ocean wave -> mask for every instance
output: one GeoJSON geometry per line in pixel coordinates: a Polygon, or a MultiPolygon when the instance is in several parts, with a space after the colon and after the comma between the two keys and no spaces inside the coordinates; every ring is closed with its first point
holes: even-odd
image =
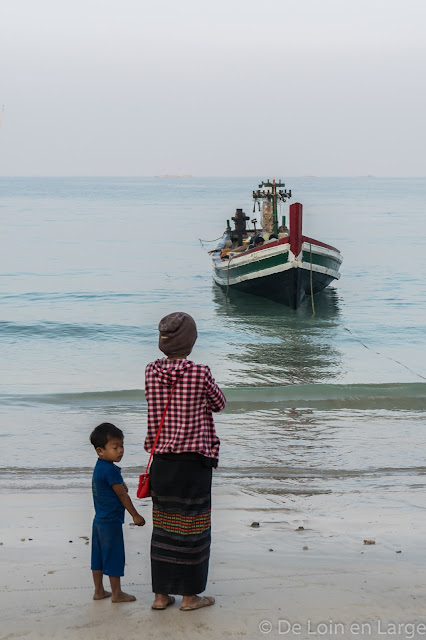
{"type": "Polygon", "coordinates": [[[0,323],[0,332],[3,339],[7,337],[14,339],[30,339],[34,338],[68,340],[83,339],[101,341],[128,341],[135,342],[136,339],[139,343],[144,340],[152,340],[152,336],[146,334],[141,326],[123,325],[116,324],[108,325],[96,323],[71,323],[55,322],[49,321],[33,324],[4,321],[0,323]]]}
{"type": "MultiPolygon", "coordinates": [[[[388,384],[306,384],[282,386],[254,387],[241,387],[223,388],[227,401],[227,412],[271,408],[275,407],[288,408],[313,408],[328,410],[344,408],[359,409],[412,410],[426,410],[426,383],[390,383],[388,384]]],[[[0,402],[4,405],[62,405],[76,407],[102,407],[137,406],[145,403],[144,391],[140,389],[42,394],[0,394],[0,402]]]]}
{"type": "MultiPolygon", "coordinates": [[[[304,479],[314,478],[319,479],[344,478],[356,478],[376,476],[382,477],[396,475],[426,475],[426,466],[381,467],[348,469],[344,468],[306,467],[302,465],[294,467],[283,464],[279,465],[270,464],[260,465],[253,465],[250,461],[249,466],[220,464],[215,473],[229,477],[237,476],[266,478],[273,479],[287,478],[304,479]]],[[[7,475],[12,474],[17,478],[45,476],[64,480],[71,477],[76,478],[80,477],[91,480],[91,476],[93,472],[93,467],[84,466],[80,467],[21,467],[5,466],[0,468],[0,480],[4,480],[7,475]]],[[[124,474],[137,479],[141,471],[141,466],[127,465],[121,465],[124,474]]]]}
{"type": "MultiPolygon", "coordinates": [[[[99,291],[67,291],[63,292],[53,291],[49,292],[41,291],[31,291],[19,293],[9,292],[0,294],[0,301],[17,300],[21,302],[48,301],[60,301],[69,299],[94,301],[105,300],[117,300],[121,303],[127,300],[140,300],[146,298],[147,293],[143,292],[99,291]]],[[[40,274],[32,272],[17,272],[12,274],[6,273],[1,273],[0,277],[25,276],[50,276],[53,274],[40,274]]]]}
{"type": "MultiPolygon", "coordinates": [[[[336,493],[357,494],[360,490],[360,483],[365,487],[376,486],[378,481],[383,489],[394,489],[395,485],[408,487],[412,496],[414,491],[424,491],[425,483],[426,467],[416,466],[361,469],[290,467],[284,465],[235,467],[220,465],[215,472],[215,485],[229,489],[230,483],[236,482],[241,488],[245,487],[251,494],[259,494],[297,497],[336,493]]],[[[25,468],[3,467],[0,471],[0,493],[13,491],[28,492],[90,491],[92,471],[92,467],[70,468],[63,467],[43,468],[25,468]]],[[[122,468],[132,497],[135,492],[141,467],[130,465],[122,468]]]]}

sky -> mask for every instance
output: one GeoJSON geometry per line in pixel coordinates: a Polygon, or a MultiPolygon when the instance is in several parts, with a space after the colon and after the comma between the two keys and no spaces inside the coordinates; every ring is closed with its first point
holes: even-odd
{"type": "Polygon", "coordinates": [[[426,3],[422,0],[182,0],[12,0],[2,5],[0,28],[0,105],[5,104],[0,133],[0,176],[146,176],[170,173],[187,173],[197,176],[315,175],[320,176],[426,176],[426,69],[426,3]]]}

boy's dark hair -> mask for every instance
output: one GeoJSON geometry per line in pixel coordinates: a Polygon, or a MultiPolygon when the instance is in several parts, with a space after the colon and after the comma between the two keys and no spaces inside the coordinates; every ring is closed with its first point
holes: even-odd
{"type": "Polygon", "coordinates": [[[97,426],[92,432],[90,436],[90,441],[96,450],[99,447],[104,448],[110,439],[115,438],[124,439],[123,432],[113,424],[105,422],[97,426]]]}

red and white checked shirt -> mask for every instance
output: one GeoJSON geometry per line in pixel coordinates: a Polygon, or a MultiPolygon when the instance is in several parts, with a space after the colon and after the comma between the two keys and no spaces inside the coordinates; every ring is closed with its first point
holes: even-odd
{"type": "Polygon", "coordinates": [[[207,457],[218,459],[220,441],[216,434],[212,414],[224,408],[226,401],[222,392],[215,382],[208,366],[197,364],[187,360],[170,360],[163,358],[148,364],[145,373],[145,393],[148,405],[148,428],[144,447],[149,453],[153,446],[162,415],[170,395],[173,383],[177,380],[154,453],[155,454],[195,452],[207,457]]]}

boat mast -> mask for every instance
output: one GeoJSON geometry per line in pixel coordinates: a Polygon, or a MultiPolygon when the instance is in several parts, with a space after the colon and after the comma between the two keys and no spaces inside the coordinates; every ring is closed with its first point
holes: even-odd
{"type": "Polygon", "coordinates": [[[272,191],[273,213],[273,233],[277,235],[278,233],[278,222],[277,205],[276,186],[276,182],[274,177],[273,182],[272,191]]]}
{"type": "Polygon", "coordinates": [[[263,200],[264,206],[267,202],[272,204],[272,210],[273,232],[276,236],[278,233],[278,202],[284,203],[287,199],[291,198],[291,190],[285,190],[285,184],[280,181],[276,182],[274,177],[272,183],[270,180],[264,181],[259,185],[259,189],[257,191],[253,191],[253,198],[255,203],[259,200],[263,200]],[[277,186],[279,190],[277,192],[277,186]]]}

